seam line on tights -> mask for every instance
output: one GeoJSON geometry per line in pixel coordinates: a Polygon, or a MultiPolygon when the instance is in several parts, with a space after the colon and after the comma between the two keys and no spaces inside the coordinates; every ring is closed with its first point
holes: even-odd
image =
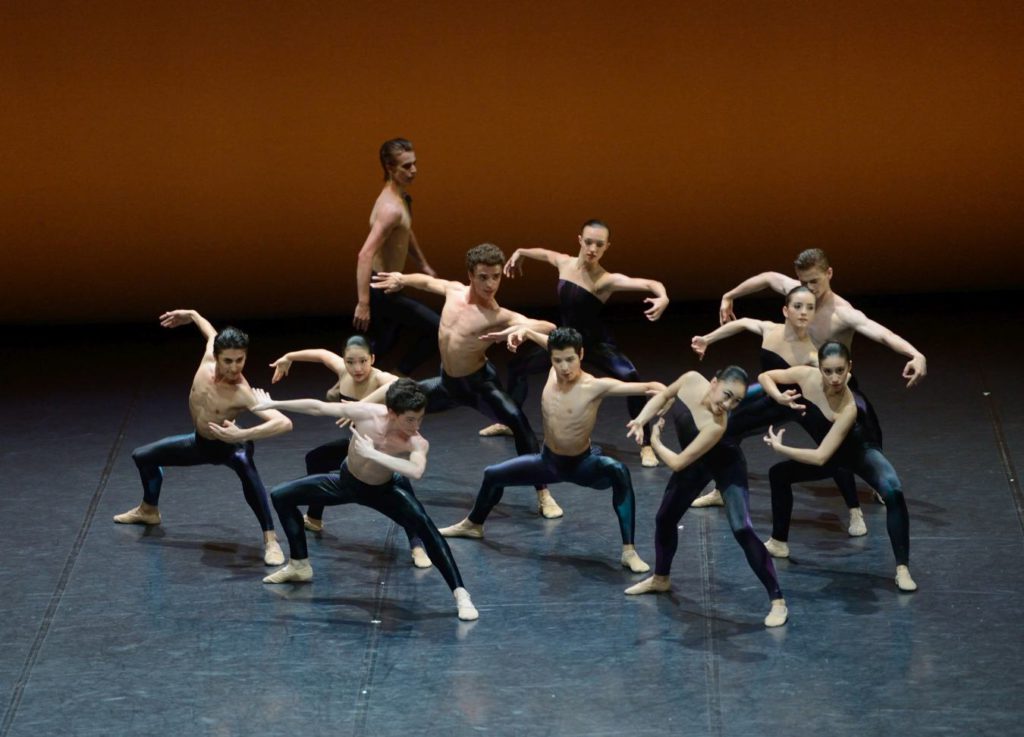
{"type": "Polygon", "coordinates": [[[363,737],[367,734],[366,727],[376,668],[382,637],[383,622],[381,614],[384,606],[384,598],[395,558],[395,542],[398,525],[392,522],[385,541],[385,563],[381,572],[372,610],[370,633],[363,656],[362,675],[358,688],[355,706],[355,714],[354,737],[363,737]]]}
{"type": "Polygon", "coordinates": [[[714,625],[717,602],[714,592],[714,569],[712,557],[711,526],[706,515],[700,515],[699,528],[699,553],[703,612],[704,660],[703,664],[707,689],[706,701],[707,705],[708,734],[714,737],[720,737],[722,733],[722,725],[720,679],[714,625]]]}
{"type": "Polygon", "coordinates": [[[59,607],[103,494],[124,440],[127,428],[133,414],[140,391],[136,388],[119,428],[96,487],[91,498],[75,539],[68,554],[54,590],[49,601],[18,677],[14,684],[9,702],[0,726],[0,737],[6,737],[15,719],[26,687],[59,607]]]}
{"type": "Polygon", "coordinates": [[[1002,467],[1007,480],[1008,486],[1013,498],[1018,519],[1022,532],[1024,532],[1024,493],[1021,488],[1020,481],[1013,462],[1003,428],[1002,421],[996,405],[992,390],[990,389],[986,374],[982,371],[982,380],[983,394],[989,414],[1002,467]]]}

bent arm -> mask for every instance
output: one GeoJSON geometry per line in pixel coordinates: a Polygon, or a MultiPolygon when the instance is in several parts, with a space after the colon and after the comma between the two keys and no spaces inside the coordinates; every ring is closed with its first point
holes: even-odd
{"type": "Polygon", "coordinates": [[[291,420],[279,412],[271,410],[250,411],[264,421],[258,425],[242,430],[240,440],[245,441],[253,441],[267,438],[286,433],[292,430],[293,424],[291,420]]]}
{"type": "Polygon", "coordinates": [[[850,400],[834,421],[829,431],[818,447],[813,449],[799,448],[784,445],[779,442],[770,444],[776,451],[789,458],[798,462],[816,466],[821,466],[828,462],[839,448],[856,421],[857,413],[856,407],[851,395],[850,400]]]}
{"type": "Polygon", "coordinates": [[[347,374],[345,367],[343,357],[326,349],[304,349],[286,353],[282,358],[289,362],[318,362],[323,364],[338,374],[347,374]]]}
{"type": "MultiPolygon", "coordinates": [[[[398,289],[408,286],[423,291],[444,295],[450,287],[459,283],[457,283],[420,273],[406,274],[391,272],[386,275],[388,284],[395,282],[398,289]]],[[[387,291],[394,291],[393,287],[387,286],[387,291]]],[[[380,286],[384,287],[383,282],[380,286]]]]}
{"type": "MultiPolygon", "coordinates": [[[[785,369],[777,369],[764,372],[758,375],[758,381],[769,396],[778,403],[789,406],[792,397],[788,397],[779,389],[778,384],[788,385],[799,384],[808,377],[808,367],[796,366],[785,369]]],[[[818,369],[812,369],[815,373],[818,369]]]]}
{"type": "Polygon", "coordinates": [[[839,311],[839,315],[845,325],[852,328],[857,332],[872,340],[882,344],[894,351],[905,356],[910,359],[903,372],[904,377],[909,379],[908,387],[915,385],[926,375],[927,367],[925,356],[906,340],[888,328],[875,321],[870,319],[861,311],[852,308],[839,311]]]}
{"type": "Polygon", "coordinates": [[[659,459],[674,472],[681,471],[699,459],[719,441],[724,433],[724,427],[716,424],[710,424],[701,429],[697,436],[679,453],[675,453],[666,447],[661,441],[660,433],[652,434],[651,445],[659,459]]]}
{"type": "Polygon", "coordinates": [[[722,324],[736,319],[733,310],[733,301],[737,298],[768,289],[784,295],[799,284],[799,281],[778,272],[763,272],[744,281],[723,295],[720,305],[720,320],[722,324]]]}
{"type": "Polygon", "coordinates": [[[414,446],[409,458],[404,459],[389,455],[373,448],[363,450],[365,457],[395,473],[400,474],[414,480],[420,479],[425,474],[429,445],[425,439],[419,438],[413,441],[414,446]]]}
{"type": "Polygon", "coordinates": [[[623,382],[615,379],[607,378],[603,378],[598,380],[602,389],[602,396],[619,396],[656,395],[665,390],[666,386],[663,383],[654,381],[648,382],[623,382]]]}
{"type": "Polygon", "coordinates": [[[683,374],[674,382],[653,396],[649,400],[642,410],[632,422],[641,427],[650,422],[668,402],[676,397],[682,385],[687,374],[683,374]]]}

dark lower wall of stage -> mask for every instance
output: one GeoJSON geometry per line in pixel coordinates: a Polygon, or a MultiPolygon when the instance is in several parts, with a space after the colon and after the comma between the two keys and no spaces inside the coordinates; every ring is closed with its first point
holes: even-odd
{"type": "MultiPolygon", "coordinates": [[[[7,3],[0,13],[3,104],[0,113],[0,241],[5,252],[0,321],[143,320],[168,307],[194,306],[217,316],[323,314],[352,310],[354,261],[380,181],[375,151],[383,139],[403,135],[416,143],[421,175],[413,187],[416,233],[441,275],[459,278],[465,248],[487,240],[507,249],[535,244],[571,251],[579,222],[591,217],[607,219],[614,229],[608,268],[664,279],[673,297],[712,298],[754,271],[788,268],[797,250],[820,245],[832,256],[841,293],[1001,289],[1024,284],[1024,260],[1017,249],[1024,231],[1024,5],[1009,1],[890,3],[675,2],[415,3],[98,1],[7,3]]],[[[533,303],[552,298],[553,275],[538,265],[504,292],[507,303],[533,303]]]]}

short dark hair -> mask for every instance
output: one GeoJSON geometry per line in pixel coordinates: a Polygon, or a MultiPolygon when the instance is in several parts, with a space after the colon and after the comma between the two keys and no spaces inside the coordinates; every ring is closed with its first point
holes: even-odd
{"type": "Polygon", "coordinates": [[[847,362],[852,358],[848,347],[841,342],[832,340],[833,341],[827,341],[820,346],[818,353],[819,365],[827,358],[837,355],[841,357],[847,362]]]}
{"type": "Polygon", "coordinates": [[[548,336],[548,350],[549,354],[555,350],[559,350],[572,347],[577,355],[581,355],[583,347],[583,339],[581,334],[575,329],[571,327],[556,327],[548,336]]]}
{"type": "Polygon", "coordinates": [[[384,174],[384,181],[390,180],[390,167],[396,163],[398,155],[403,152],[410,152],[414,150],[413,145],[409,140],[402,138],[395,138],[384,142],[381,146],[379,154],[381,164],[384,174]]]}
{"type": "Polygon", "coordinates": [[[476,265],[487,265],[485,266],[503,265],[506,259],[503,252],[495,245],[489,243],[485,243],[476,246],[468,250],[466,256],[466,264],[467,272],[473,273],[476,265]]]}
{"type": "Polygon", "coordinates": [[[408,378],[401,378],[389,385],[385,398],[386,407],[397,414],[402,414],[409,411],[417,412],[426,408],[427,402],[427,397],[425,393],[416,382],[408,378]]]}
{"type": "Polygon", "coordinates": [[[803,251],[799,254],[794,262],[794,266],[796,270],[804,270],[816,267],[826,270],[830,267],[829,261],[824,251],[818,248],[811,248],[803,251]]]}
{"type": "Polygon", "coordinates": [[[740,367],[735,365],[730,365],[716,372],[715,377],[719,382],[730,381],[738,381],[746,386],[748,382],[748,375],[746,371],[740,367]]]}
{"type": "Polygon", "coordinates": [[[249,336],[244,332],[232,326],[227,326],[218,333],[214,340],[213,348],[215,356],[219,355],[223,350],[230,349],[238,349],[247,350],[249,346],[249,336]]]}
{"type": "Polygon", "coordinates": [[[607,232],[607,237],[610,242],[610,228],[607,223],[599,219],[590,219],[583,223],[580,229],[581,236],[583,231],[587,227],[599,227],[604,228],[607,232]]]}
{"type": "Polygon", "coordinates": [[[813,295],[813,292],[807,287],[801,284],[793,288],[786,293],[785,298],[785,304],[788,308],[792,300],[793,296],[802,292],[806,292],[813,295]]]}

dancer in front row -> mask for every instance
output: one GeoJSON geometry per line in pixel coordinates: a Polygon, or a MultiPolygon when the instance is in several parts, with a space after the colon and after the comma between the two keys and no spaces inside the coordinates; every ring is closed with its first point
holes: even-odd
{"type": "Polygon", "coordinates": [[[256,408],[256,399],[242,373],[246,361],[249,339],[245,333],[230,326],[219,332],[196,311],[178,309],[160,315],[160,324],[169,329],[194,322],[206,339],[206,349],[193,381],[189,397],[189,407],[195,429],[191,433],[169,437],[134,450],[132,456],[141,476],[144,493],[141,505],[114,517],[116,523],[156,525],[162,521],[158,506],[163,480],[162,466],[226,465],[237,474],[242,484],[244,496],[263,530],[265,565],[279,565],[284,562],[283,552],[277,540],[267,494],[254,463],[254,441],[288,432],[292,427],[291,421],[276,411],[256,408]],[[241,429],[233,421],[246,409],[256,414],[264,422],[251,428],[241,429]]]}
{"type": "MultiPolygon", "coordinates": [[[[357,335],[347,339],[342,357],[326,349],[307,349],[288,353],[270,364],[275,370],[271,383],[276,383],[289,374],[292,362],[320,362],[334,371],[339,380],[327,391],[327,401],[358,401],[380,388],[385,388],[399,378],[395,375],[374,367],[375,358],[366,339],[357,335]]],[[[321,445],[308,452],[305,457],[306,475],[336,471],[347,456],[351,438],[344,434],[338,439],[321,445]]],[[[422,543],[411,530],[405,530],[409,539],[412,561],[417,567],[427,568],[432,565],[422,543]]],[[[318,533],[323,530],[323,505],[311,505],[303,519],[306,530],[318,533]]],[[[405,477],[399,476],[395,483],[412,493],[411,483],[405,477]]]]}
{"type": "MultiPolygon", "coordinates": [[[[815,313],[816,299],[808,287],[798,285],[787,293],[782,311],[786,321],[782,324],[748,318],[742,318],[728,322],[706,335],[693,337],[691,347],[703,359],[708,346],[722,339],[746,330],[762,336],[761,349],[761,371],[789,368],[793,366],[818,366],[817,349],[808,334],[807,328],[815,313]]],[[[790,408],[779,404],[769,396],[759,384],[752,384],[740,405],[730,414],[727,437],[736,443],[753,435],[762,435],[771,425],[778,426],[791,421],[801,422],[802,417],[790,408]]],[[[857,495],[856,481],[851,470],[837,468],[834,478],[849,511],[848,535],[861,536],[867,534],[867,528],[857,495]]],[[[720,506],[724,504],[719,490],[715,489],[693,501],[693,507],[720,506]]]]}
{"type": "Polygon", "coordinates": [[[337,472],[312,475],[279,485],[272,490],[271,497],[289,543],[290,559],[287,565],[263,579],[265,583],[305,582],[312,579],[313,571],[309,559],[300,505],[317,504],[327,506],[355,503],[377,510],[404,528],[413,530],[423,542],[430,558],[454,594],[460,620],[476,620],[478,614],[465,587],[448,545],[414,494],[396,484],[398,474],[413,479],[421,478],[426,468],[429,444],[419,432],[427,403],[426,395],[411,379],[401,379],[387,387],[384,406],[368,402],[330,403],[310,399],[275,401],[259,389],[260,409],[277,409],[346,419],[351,422],[353,438],[348,456],[337,472]]]}
{"type": "MultiPolygon", "coordinates": [[[[510,278],[522,273],[523,258],[546,262],[557,269],[559,277],[557,290],[560,304],[562,326],[571,327],[582,333],[586,365],[624,382],[638,382],[639,376],[632,362],[619,349],[601,313],[607,300],[616,292],[646,292],[654,295],[643,300],[650,305],[644,314],[651,321],[657,321],[670,303],[664,285],[656,280],[632,277],[606,271],[599,261],[611,246],[609,226],[601,220],[591,219],[584,224],[578,237],[579,254],[571,255],[540,248],[517,249],[505,264],[504,273],[510,278]]],[[[509,394],[521,407],[526,400],[529,375],[546,371],[550,363],[546,354],[529,345],[509,363],[509,394]]],[[[641,465],[652,467],[657,465],[657,459],[649,444],[650,430],[645,428],[644,442],[641,447],[641,465]]],[[[635,418],[645,405],[642,398],[635,396],[626,399],[630,418],[635,418]]],[[[493,425],[480,431],[481,435],[499,434],[508,430],[500,425],[493,425]]]]}
{"type": "Polygon", "coordinates": [[[656,518],[656,562],[653,576],[627,589],[625,593],[631,595],[664,592],[671,588],[670,569],[678,544],[678,523],[702,487],[713,479],[723,491],[730,526],[751,568],[766,588],[772,607],[763,622],[768,627],[781,626],[788,620],[788,612],[769,553],[752,528],[749,516],[747,474],[745,460],[738,446],[721,442],[727,428],[728,414],[745,396],[748,375],[739,367],[731,366],[722,370],[710,382],[695,371],[687,372],[665,390],[652,398],[638,417],[628,423],[629,435],[641,443],[644,424],[652,419],[668,402],[675,402],[672,413],[682,453],[673,453],[661,441],[663,418],[652,427],[651,445],[659,457],[673,472],[656,518]]]}
{"type": "MultiPolygon", "coordinates": [[[[510,427],[513,433],[517,455],[539,452],[539,444],[522,409],[503,391],[495,369],[485,356],[491,344],[481,337],[495,333],[500,341],[516,327],[526,327],[546,335],[556,326],[547,321],[533,320],[498,305],[496,296],[501,280],[504,254],[496,245],[480,244],[465,254],[469,285],[420,274],[387,273],[374,275],[374,288],[394,293],[406,286],[443,295],[445,299],[438,336],[441,359],[441,375],[420,384],[428,396],[428,414],[461,405],[471,407],[510,427]]],[[[536,485],[539,511],[546,518],[560,518],[563,513],[545,486],[536,485]]],[[[381,394],[379,389],[365,401],[376,401],[381,394]]]]}
{"type": "Polygon", "coordinates": [[[909,572],[909,514],[898,476],[870,431],[870,423],[863,422],[863,410],[859,410],[847,382],[852,364],[849,351],[841,342],[829,341],[819,348],[819,368],[799,367],[765,372],[758,378],[766,392],[778,402],[805,414],[803,426],[818,444],[815,449],[798,448],[782,444],[783,431],[770,428],[764,440],[771,448],[791,459],[771,467],[769,475],[772,496],[773,532],[766,546],[774,557],[789,557],[788,535],[793,505],[792,484],[830,477],[838,466],[853,470],[882,496],[887,510],[887,528],[896,561],[895,581],[901,591],[914,591],[917,587],[909,572]],[[798,385],[798,389],[782,390],[779,385],[798,385]]]}
{"type": "Polygon", "coordinates": [[[641,396],[663,390],[665,385],[656,382],[628,383],[609,378],[597,378],[582,371],[581,362],[585,357],[582,335],[572,328],[559,327],[546,336],[523,327],[509,336],[509,347],[515,349],[527,338],[548,351],[551,369],[542,396],[544,443],[541,453],[519,456],[485,469],[483,481],[474,506],[468,517],[456,524],[440,530],[445,537],[483,538],[483,523],[492,509],[499,503],[506,487],[559,482],[568,482],[596,489],[613,488],[612,504],[618,520],[622,541],[621,564],[636,573],[647,572],[649,567],[634,550],[635,498],[629,471],[620,461],[595,453],[591,445],[591,436],[602,400],[607,396],[641,396]]]}

